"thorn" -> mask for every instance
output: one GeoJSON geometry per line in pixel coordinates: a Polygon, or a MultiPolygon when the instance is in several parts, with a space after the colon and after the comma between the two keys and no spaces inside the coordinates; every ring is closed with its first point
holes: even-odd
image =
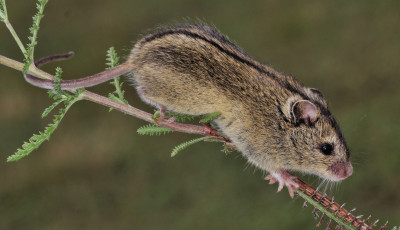
{"type": "Polygon", "coordinates": [[[312,212],[314,219],[317,219],[319,216],[316,208],[314,208],[312,212]]]}
{"type": "Polygon", "coordinates": [[[386,221],[386,223],[382,226],[381,226],[379,230],[385,230],[387,227],[388,221],[386,221]]]}
{"type": "Polygon", "coordinates": [[[321,225],[323,221],[324,217],[325,214],[323,212],[320,220],[317,224],[316,227],[322,226],[321,225]]]}
{"type": "Polygon", "coordinates": [[[307,201],[304,201],[302,208],[303,207],[304,208],[309,207],[307,205],[307,201]]]}
{"type": "MultiPolygon", "coordinates": [[[[356,216],[350,224],[352,225],[355,221],[360,220],[361,217],[362,219],[363,215],[358,215],[360,216],[356,216]]],[[[357,229],[359,227],[361,223],[357,226],[356,225],[357,229]]]]}
{"type": "Polygon", "coordinates": [[[329,219],[329,221],[325,230],[330,230],[331,224],[332,226],[332,219],[329,219]]]}
{"type": "Polygon", "coordinates": [[[368,222],[368,221],[371,217],[371,215],[369,216],[360,223],[357,227],[359,227],[367,222],[368,222]]]}
{"type": "Polygon", "coordinates": [[[319,205],[323,199],[327,196],[325,192],[322,197],[321,195],[321,197],[318,201],[319,205]]]}
{"type": "Polygon", "coordinates": [[[327,207],[329,209],[334,203],[334,198],[333,195],[331,201],[327,207]]]}
{"type": "Polygon", "coordinates": [[[343,207],[344,207],[346,203],[343,203],[335,213],[335,216],[337,216],[337,214],[341,211],[339,210],[343,209],[343,207]]]}
{"type": "Polygon", "coordinates": [[[379,221],[379,219],[376,220],[376,221],[371,224],[368,228],[369,229],[373,230],[371,229],[376,226],[379,221]]]}
{"type": "Polygon", "coordinates": [[[316,188],[311,196],[312,199],[318,191],[317,190],[316,188]]]}
{"type": "Polygon", "coordinates": [[[342,218],[344,219],[349,216],[352,215],[352,211],[353,213],[356,209],[357,208],[353,208],[353,209],[347,212],[347,214],[342,218]]]}

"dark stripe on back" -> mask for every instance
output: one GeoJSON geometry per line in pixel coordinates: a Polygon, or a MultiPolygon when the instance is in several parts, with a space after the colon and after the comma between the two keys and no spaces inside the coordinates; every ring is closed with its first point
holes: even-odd
{"type": "MultiPolygon", "coordinates": [[[[238,61],[247,65],[253,68],[262,73],[263,73],[276,80],[278,80],[277,76],[274,74],[261,68],[255,64],[245,59],[230,51],[225,49],[217,43],[214,41],[208,39],[198,34],[184,30],[169,30],[158,33],[157,33],[149,37],[145,38],[145,41],[148,42],[164,37],[168,35],[181,34],[197,39],[199,39],[208,43],[212,45],[219,50],[224,53],[238,61]]],[[[230,43],[232,45],[236,47],[234,44],[230,43]]]]}
{"type": "MultiPolygon", "coordinates": [[[[282,81],[275,74],[265,70],[264,69],[248,60],[245,59],[230,51],[225,49],[217,43],[204,37],[201,35],[191,32],[185,30],[176,30],[168,30],[157,33],[145,38],[146,43],[169,35],[182,34],[192,38],[199,39],[208,43],[212,45],[219,50],[229,56],[240,62],[249,66],[253,68],[259,72],[265,74],[273,79],[277,82],[283,87],[294,93],[296,93],[305,99],[310,100],[308,96],[299,91],[291,85],[282,81]]],[[[237,46],[232,43],[222,35],[218,33],[223,39],[231,45],[237,48],[237,46]]],[[[220,37],[216,39],[221,39],[220,37]]],[[[242,54],[245,55],[247,54],[242,54]]],[[[321,106],[321,105],[317,102],[321,106]]]]}
{"type": "MultiPolygon", "coordinates": [[[[308,96],[301,92],[290,84],[279,79],[275,74],[268,71],[255,64],[250,61],[245,59],[230,51],[225,49],[220,45],[216,42],[208,39],[199,34],[191,32],[186,30],[181,29],[169,30],[161,31],[145,38],[144,37],[145,42],[149,42],[169,35],[182,34],[195,39],[199,39],[210,44],[222,52],[236,60],[253,68],[259,72],[265,74],[277,82],[283,87],[287,89],[291,92],[296,93],[306,100],[311,100],[308,96]]],[[[313,101],[320,109],[322,114],[326,116],[330,119],[332,126],[335,130],[340,139],[345,143],[343,136],[339,128],[337,123],[328,110],[317,101],[313,101]]],[[[216,31],[215,31],[220,37],[215,39],[223,39],[235,48],[240,49],[236,45],[232,43],[222,35],[216,31]]]]}

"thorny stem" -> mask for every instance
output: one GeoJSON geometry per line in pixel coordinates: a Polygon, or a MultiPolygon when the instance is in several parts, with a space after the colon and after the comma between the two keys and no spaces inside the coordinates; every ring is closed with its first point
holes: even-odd
{"type": "Polygon", "coordinates": [[[318,191],[314,188],[298,178],[295,179],[296,183],[298,183],[299,187],[296,193],[305,200],[311,203],[315,207],[327,215],[330,219],[334,219],[338,223],[345,227],[354,227],[348,229],[352,229],[356,228],[361,230],[365,230],[370,229],[368,225],[345,209],[339,204],[332,199],[318,191]],[[323,206],[321,207],[317,206],[323,206]]]}
{"type": "MultiPolygon", "coordinates": [[[[76,100],[85,99],[117,110],[124,113],[152,123],[155,122],[157,125],[172,129],[179,132],[202,135],[207,136],[224,141],[229,147],[234,148],[229,138],[220,135],[218,131],[207,126],[202,126],[186,124],[160,119],[154,119],[153,115],[126,104],[107,98],[86,90],[76,100]]],[[[362,221],[359,217],[355,217],[351,212],[343,208],[344,205],[340,205],[331,198],[320,192],[300,179],[296,177],[295,182],[298,183],[299,187],[296,193],[315,207],[342,226],[349,229],[356,228],[362,230],[368,230],[377,225],[378,220],[369,225],[367,223],[370,217],[362,221]]],[[[11,24],[8,20],[6,7],[4,0],[1,2],[3,10],[0,15],[1,18],[17,43],[25,58],[29,58],[25,48],[11,24]]],[[[24,64],[4,56],[0,55],[0,64],[4,65],[19,71],[23,71],[24,64]]],[[[36,66],[31,64],[28,69],[27,73],[43,79],[54,80],[54,76],[37,68],[36,66]]],[[[118,84],[116,84],[118,96],[122,96],[122,92],[118,84]]],[[[37,31],[36,29],[32,37],[32,42],[36,41],[37,31]]],[[[33,60],[33,54],[34,50],[32,48],[30,55],[31,60],[33,60]]],[[[386,222],[380,229],[386,229],[388,223],[386,222]]],[[[44,4],[39,10],[39,13],[43,13],[44,4]]],[[[329,220],[327,229],[329,229],[331,223],[329,220]]],[[[317,226],[320,225],[323,219],[321,219],[317,226]]],[[[36,23],[39,25],[40,17],[36,23]]],[[[76,90],[69,90],[73,92],[76,90]]]]}
{"type": "MultiPolygon", "coordinates": [[[[94,93],[86,90],[81,94],[80,99],[84,99],[99,104],[109,107],[124,113],[138,118],[148,122],[155,123],[160,126],[166,127],[179,132],[209,136],[227,143],[230,147],[234,148],[229,138],[220,135],[216,130],[206,126],[201,126],[181,123],[160,119],[154,119],[153,115],[139,109],[94,93]]],[[[374,224],[368,225],[366,220],[362,221],[361,219],[356,217],[332,199],[318,191],[314,188],[297,177],[294,182],[298,183],[299,187],[296,193],[315,207],[322,206],[321,211],[341,225],[348,227],[350,226],[362,230],[372,229],[374,224]]],[[[4,56],[0,55],[0,64],[7,66],[19,71],[23,71],[23,63],[10,59],[4,56]]],[[[43,79],[53,80],[54,76],[43,71],[32,65],[27,73],[43,79]]],[[[71,90],[69,91],[73,92],[76,90],[71,90]]]]}
{"type": "MultiPolygon", "coordinates": [[[[154,119],[153,114],[148,113],[131,106],[85,90],[81,95],[79,99],[83,99],[106,106],[148,122],[155,123],[160,126],[168,128],[180,132],[208,136],[223,141],[231,147],[234,148],[229,138],[223,136],[218,134],[217,130],[211,128],[207,126],[202,126],[180,123],[162,119],[154,119]]],[[[294,182],[298,183],[299,187],[296,191],[297,194],[317,208],[339,224],[345,227],[351,227],[362,230],[372,229],[374,223],[370,225],[366,224],[367,220],[362,221],[361,219],[356,217],[332,199],[318,191],[314,188],[297,177],[294,182]]],[[[0,64],[10,67],[19,71],[23,71],[24,64],[0,55],[0,64]]],[[[28,74],[30,74],[43,79],[53,80],[55,77],[33,66],[29,68],[28,74]]],[[[71,90],[69,91],[73,92],[76,90],[71,90]]]]}

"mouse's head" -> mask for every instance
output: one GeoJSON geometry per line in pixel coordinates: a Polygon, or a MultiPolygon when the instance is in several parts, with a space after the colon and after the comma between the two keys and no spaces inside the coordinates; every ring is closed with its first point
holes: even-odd
{"type": "Polygon", "coordinates": [[[294,159],[290,167],[294,170],[318,175],[323,178],[333,181],[339,181],[346,178],[352,174],[353,170],[350,160],[349,150],[343,137],[336,121],[329,111],[327,104],[321,93],[315,89],[305,88],[305,95],[290,97],[288,100],[283,111],[291,124],[288,128],[285,138],[285,144],[288,148],[287,151],[294,159]]]}

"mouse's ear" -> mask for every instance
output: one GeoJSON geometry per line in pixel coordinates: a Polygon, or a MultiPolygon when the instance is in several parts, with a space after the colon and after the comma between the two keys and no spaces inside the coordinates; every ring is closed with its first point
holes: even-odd
{"type": "Polygon", "coordinates": [[[317,107],[311,102],[307,100],[299,100],[292,105],[291,113],[292,113],[293,120],[295,124],[299,124],[303,123],[308,126],[310,126],[314,125],[318,118],[319,114],[317,107]]]}

